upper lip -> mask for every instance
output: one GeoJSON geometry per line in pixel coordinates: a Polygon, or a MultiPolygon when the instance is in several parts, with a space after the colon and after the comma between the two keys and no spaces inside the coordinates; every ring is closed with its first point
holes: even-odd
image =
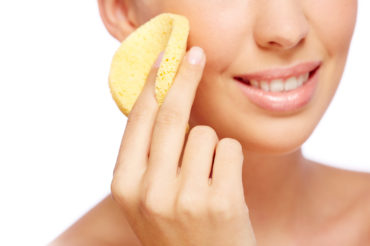
{"type": "Polygon", "coordinates": [[[321,65],[321,61],[311,61],[309,62],[304,62],[297,65],[285,68],[274,68],[266,70],[255,72],[253,73],[243,74],[235,76],[237,78],[242,79],[245,81],[256,80],[260,81],[265,80],[284,79],[294,76],[296,77],[302,74],[313,71],[321,65]]]}

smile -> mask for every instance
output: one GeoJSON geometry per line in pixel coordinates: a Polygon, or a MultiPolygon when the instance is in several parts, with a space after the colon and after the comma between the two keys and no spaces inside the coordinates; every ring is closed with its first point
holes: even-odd
{"type": "Polygon", "coordinates": [[[248,74],[234,77],[234,80],[238,82],[237,85],[250,101],[257,106],[269,111],[280,112],[286,112],[299,109],[308,103],[311,99],[315,91],[318,80],[318,71],[322,62],[312,62],[310,63],[303,63],[292,68],[286,69],[273,69],[251,74],[248,74]]]}

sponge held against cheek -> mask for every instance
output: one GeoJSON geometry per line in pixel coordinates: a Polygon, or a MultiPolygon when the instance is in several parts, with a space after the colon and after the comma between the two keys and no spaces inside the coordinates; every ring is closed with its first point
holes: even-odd
{"type": "Polygon", "coordinates": [[[180,15],[168,13],[163,13],[151,19],[142,25],[127,37],[121,44],[114,55],[111,65],[109,76],[109,86],[113,98],[122,113],[127,117],[141,92],[149,74],[150,70],[161,51],[164,51],[162,61],[156,76],[155,87],[155,93],[157,101],[161,106],[168,91],[172,85],[180,64],[186,52],[186,48],[189,31],[189,22],[187,18],[180,15]]]}

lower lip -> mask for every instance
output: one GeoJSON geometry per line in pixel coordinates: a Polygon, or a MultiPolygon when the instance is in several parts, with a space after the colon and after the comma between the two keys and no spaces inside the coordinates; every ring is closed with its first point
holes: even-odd
{"type": "Polygon", "coordinates": [[[236,80],[238,85],[241,89],[244,94],[255,104],[260,107],[267,110],[277,112],[286,112],[295,110],[299,109],[307,104],[311,99],[315,91],[318,80],[318,73],[319,69],[316,69],[313,75],[300,87],[296,89],[290,91],[272,92],[268,92],[261,89],[256,88],[251,85],[248,85],[240,81],[236,80]]]}

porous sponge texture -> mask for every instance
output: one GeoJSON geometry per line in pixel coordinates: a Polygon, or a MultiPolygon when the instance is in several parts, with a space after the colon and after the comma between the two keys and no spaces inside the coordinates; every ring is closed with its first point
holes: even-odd
{"type": "Polygon", "coordinates": [[[161,64],[156,76],[155,87],[155,93],[157,101],[161,106],[168,91],[172,85],[180,64],[186,52],[186,48],[189,31],[189,22],[187,18],[180,15],[169,13],[163,13],[151,19],[142,25],[127,37],[121,44],[114,55],[113,58],[109,75],[109,85],[112,96],[122,113],[128,116],[131,110],[142,90],[153,64],[161,51],[165,51],[164,52],[161,64]]]}

